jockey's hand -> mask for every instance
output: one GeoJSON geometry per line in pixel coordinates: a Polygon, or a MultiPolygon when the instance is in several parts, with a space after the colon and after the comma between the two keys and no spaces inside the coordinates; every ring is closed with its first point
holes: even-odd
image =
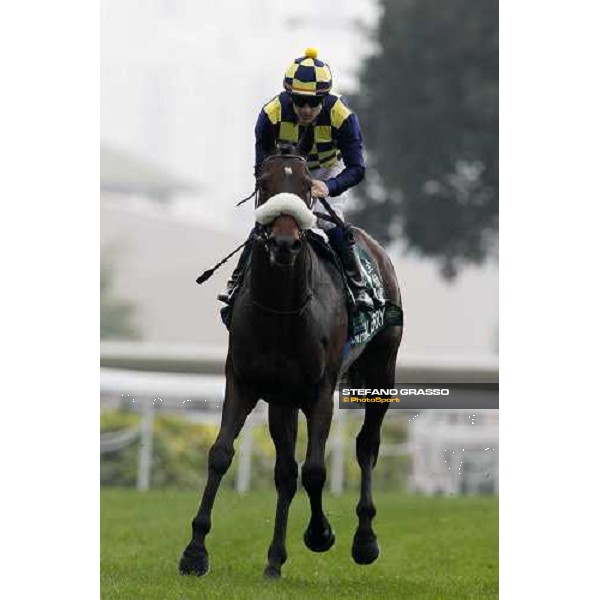
{"type": "Polygon", "coordinates": [[[313,180],[312,184],[311,193],[313,198],[327,198],[329,195],[329,191],[327,185],[323,181],[317,180],[313,180]]]}

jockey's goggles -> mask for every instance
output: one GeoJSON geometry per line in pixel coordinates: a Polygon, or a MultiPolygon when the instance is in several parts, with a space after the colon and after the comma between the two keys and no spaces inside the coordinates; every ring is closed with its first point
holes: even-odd
{"type": "Polygon", "coordinates": [[[323,99],[322,97],[315,96],[311,96],[296,94],[291,94],[292,103],[296,106],[301,107],[307,105],[312,108],[316,108],[318,106],[322,103],[323,99]]]}

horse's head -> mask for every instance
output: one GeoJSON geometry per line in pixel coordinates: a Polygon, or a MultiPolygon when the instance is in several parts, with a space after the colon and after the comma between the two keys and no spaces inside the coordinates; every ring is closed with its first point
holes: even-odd
{"type": "Polygon", "coordinates": [[[312,208],[311,188],[312,180],[307,165],[306,158],[307,154],[305,136],[298,145],[284,143],[278,144],[262,163],[257,180],[258,194],[257,207],[265,203],[273,196],[280,193],[291,193],[296,195],[304,201],[308,208],[312,208]]]}
{"type": "Polygon", "coordinates": [[[311,195],[312,179],[309,173],[305,156],[308,151],[307,146],[312,144],[312,136],[309,141],[304,139],[297,146],[290,144],[281,144],[263,161],[257,181],[258,193],[256,219],[266,230],[266,248],[269,253],[271,265],[292,266],[302,247],[302,235],[304,230],[314,226],[316,221],[311,209],[313,203],[311,195]]]}

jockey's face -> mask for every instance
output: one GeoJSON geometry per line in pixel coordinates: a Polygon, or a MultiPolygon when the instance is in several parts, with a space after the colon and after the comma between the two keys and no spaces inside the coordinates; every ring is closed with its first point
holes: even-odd
{"type": "Polygon", "coordinates": [[[300,105],[295,102],[292,103],[294,111],[298,118],[300,125],[307,125],[313,122],[318,116],[322,109],[322,102],[315,106],[311,106],[307,103],[300,105]]]}

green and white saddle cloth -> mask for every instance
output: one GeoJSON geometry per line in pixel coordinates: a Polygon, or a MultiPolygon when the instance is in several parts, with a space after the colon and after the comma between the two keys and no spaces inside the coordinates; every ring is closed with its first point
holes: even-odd
{"type": "Polygon", "coordinates": [[[402,308],[385,298],[383,283],[376,265],[372,261],[367,251],[357,243],[357,247],[365,281],[367,287],[367,291],[375,301],[376,308],[372,311],[354,313],[350,315],[348,340],[344,349],[345,353],[352,347],[368,342],[380,331],[389,326],[403,325],[403,313],[402,308]]]}

